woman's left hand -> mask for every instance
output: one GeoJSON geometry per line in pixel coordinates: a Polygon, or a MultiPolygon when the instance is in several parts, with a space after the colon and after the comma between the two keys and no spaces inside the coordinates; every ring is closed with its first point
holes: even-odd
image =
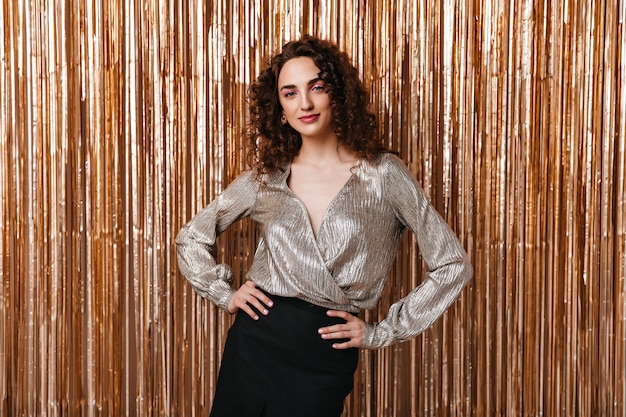
{"type": "Polygon", "coordinates": [[[333,348],[338,349],[357,348],[361,347],[365,330],[365,322],[359,318],[348,312],[336,310],[328,310],[327,315],[331,317],[338,317],[347,321],[343,324],[338,324],[321,328],[318,331],[322,338],[330,340],[333,339],[350,339],[344,342],[333,344],[333,348]]]}

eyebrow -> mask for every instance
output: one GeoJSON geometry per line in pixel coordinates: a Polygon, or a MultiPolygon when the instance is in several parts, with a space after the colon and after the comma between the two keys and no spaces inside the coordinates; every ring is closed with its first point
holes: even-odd
{"type": "MultiPolygon", "coordinates": [[[[292,89],[296,88],[296,85],[292,84],[287,85],[281,86],[279,91],[281,91],[287,89],[292,89]]],[[[320,81],[322,81],[320,77],[308,81],[307,85],[310,86],[320,81]]]]}

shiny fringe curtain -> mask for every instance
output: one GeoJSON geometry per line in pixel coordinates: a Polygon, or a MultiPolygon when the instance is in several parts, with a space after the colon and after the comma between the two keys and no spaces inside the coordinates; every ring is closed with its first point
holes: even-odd
{"type": "MultiPolygon", "coordinates": [[[[347,401],[344,416],[626,416],[626,183],[626,42],[624,1],[386,0],[369,1],[259,0],[225,1],[3,0],[0,10],[0,218],[0,415],[80,415],[91,416],[206,415],[210,406],[224,338],[232,318],[198,297],[177,271],[174,238],[180,227],[246,167],[243,132],[247,121],[246,90],[270,54],[286,42],[308,32],[337,42],[354,59],[372,96],[388,146],[399,153],[424,186],[433,203],[457,233],[475,265],[475,279],[444,317],[416,340],[378,351],[362,351],[354,392],[347,401]]],[[[412,236],[406,235],[378,309],[364,314],[369,321],[381,318],[393,302],[420,282],[424,269],[412,236]]],[[[256,234],[253,223],[242,221],[220,238],[220,258],[232,265],[240,283],[251,260],[256,234]]]]}

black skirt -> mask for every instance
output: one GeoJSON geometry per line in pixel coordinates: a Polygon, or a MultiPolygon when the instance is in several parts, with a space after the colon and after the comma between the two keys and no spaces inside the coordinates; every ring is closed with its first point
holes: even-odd
{"type": "Polygon", "coordinates": [[[269,295],[274,303],[268,316],[259,315],[259,320],[255,321],[242,311],[238,312],[235,322],[229,330],[219,374],[210,417],[338,417],[342,414],[345,397],[352,391],[354,374],[358,360],[358,349],[354,348],[343,350],[333,349],[332,344],[342,340],[323,340],[318,333],[318,328],[339,323],[346,323],[343,319],[326,316],[327,308],[320,307],[295,298],[287,298],[269,295]]]}

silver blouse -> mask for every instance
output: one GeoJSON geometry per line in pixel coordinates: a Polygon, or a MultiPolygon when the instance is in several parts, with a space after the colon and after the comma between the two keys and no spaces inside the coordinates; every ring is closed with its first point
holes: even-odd
{"type": "Polygon", "coordinates": [[[402,233],[408,227],[416,236],[420,251],[428,270],[420,285],[390,307],[387,317],[382,322],[367,324],[363,341],[363,348],[378,348],[410,339],[427,329],[448,308],[471,278],[473,271],[466,253],[450,228],[428,201],[416,180],[401,160],[392,154],[384,154],[375,162],[361,161],[353,170],[353,174],[328,207],[316,238],[313,232],[306,207],[287,185],[290,167],[257,180],[253,171],[243,172],[214,200],[183,226],[176,239],[179,269],[199,294],[225,310],[235,291],[231,286],[233,275],[231,268],[224,264],[215,264],[216,238],[235,221],[248,216],[257,223],[260,235],[257,249],[247,277],[268,293],[288,297],[295,297],[326,308],[355,312],[376,307],[396,255],[402,233]]]}

